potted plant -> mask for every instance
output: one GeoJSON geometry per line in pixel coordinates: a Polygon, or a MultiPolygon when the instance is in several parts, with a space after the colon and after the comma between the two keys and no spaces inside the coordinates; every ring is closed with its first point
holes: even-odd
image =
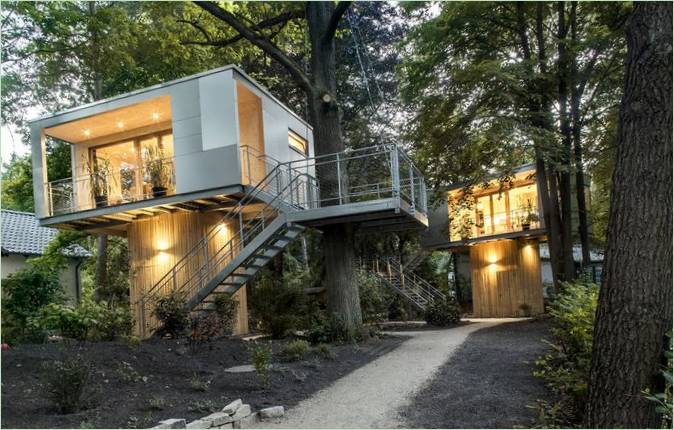
{"type": "Polygon", "coordinates": [[[90,191],[96,207],[103,207],[108,206],[108,179],[114,176],[111,175],[110,161],[104,158],[97,158],[95,162],[87,160],[85,164],[90,181],[90,191]]]}
{"type": "Polygon", "coordinates": [[[160,197],[166,195],[170,184],[170,164],[164,157],[163,150],[158,147],[151,147],[147,149],[147,157],[145,167],[146,171],[149,176],[152,187],[152,191],[153,197],[160,197]]]}
{"type": "Polygon", "coordinates": [[[461,240],[465,241],[471,238],[472,235],[474,222],[469,215],[463,215],[461,224],[459,227],[459,233],[461,240]]]}
{"type": "Polygon", "coordinates": [[[520,222],[523,230],[529,230],[531,227],[531,223],[540,221],[537,214],[534,210],[532,201],[528,198],[525,207],[526,215],[521,218],[520,222]]]}

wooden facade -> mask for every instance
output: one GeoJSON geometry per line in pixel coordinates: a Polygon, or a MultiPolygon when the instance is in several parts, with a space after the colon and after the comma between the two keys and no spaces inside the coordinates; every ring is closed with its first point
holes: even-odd
{"type": "MultiPolygon", "coordinates": [[[[222,215],[218,213],[209,213],[180,211],[161,215],[128,224],[129,257],[131,274],[130,285],[130,300],[135,321],[139,321],[139,309],[135,309],[134,305],[143,294],[150,289],[212,228],[222,222],[222,215]]],[[[238,302],[237,317],[233,329],[234,334],[242,334],[248,332],[248,321],[246,289],[242,288],[232,297],[238,302]]],[[[217,239],[208,250],[210,255],[214,255],[215,251],[231,239],[233,229],[239,227],[234,224],[221,225],[217,239]]],[[[193,265],[178,273],[176,282],[179,286],[199,269],[201,261],[194,261],[193,265]]],[[[166,285],[165,293],[170,293],[170,285],[166,285]]],[[[141,334],[137,324],[135,330],[137,334],[141,334]]]]}
{"type": "Polygon", "coordinates": [[[471,274],[473,303],[473,313],[475,317],[512,317],[534,315],[542,313],[544,309],[539,249],[538,242],[534,240],[498,240],[477,244],[470,247],[471,274]]]}

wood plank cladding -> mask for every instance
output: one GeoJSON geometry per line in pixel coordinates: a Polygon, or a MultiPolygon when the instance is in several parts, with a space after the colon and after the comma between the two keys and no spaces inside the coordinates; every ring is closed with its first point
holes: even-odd
{"type": "Polygon", "coordinates": [[[543,312],[543,300],[539,248],[537,241],[513,240],[499,240],[470,246],[471,276],[473,300],[473,313],[475,317],[513,317],[526,315],[524,307],[528,306],[528,313],[535,315],[543,312]]]}
{"type": "Polygon", "coordinates": [[[251,152],[242,152],[241,166],[242,168],[242,183],[245,184],[255,185],[267,175],[266,166],[263,157],[265,153],[264,142],[264,128],[263,123],[262,100],[251,91],[239,82],[237,82],[237,98],[239,137],[241,147],[248,146],[251,152]]]}
{"type": "MultiPolygon", "coordinates": [[[[131,223],[128,228],[129,257],[131,273],[130,286],[130,300],[132,307],[143,294],[151,288],[214,226],[218,225],[222,219],[222,215],[215,213],[187,212],[180,211],[156,216],[146,220],[141,220],[131,223]]],[[[247,298],[245,288],[241,288],[233,297],[238,303],[237,318],[233,328],[234,334],[248,333],[247,298]]],[[[233,229],[238,228],[236,223],[221,226],[216,240],[209,248],[209,255],[214,255],[215,251],[231,239],[233,229]]],[[[176,282],[178,286],[197,273],[206,257],[200,256],[176,275],[176,282]]],[[[172,282],[168,282],[162,289],[167,294],[172,290],[172,282]]],[[[139,322],[139,309],[132,309],[135,321],[139,322]]],[[[140,334],[140,327],[136,326],[135,331],[140,334]]]]}

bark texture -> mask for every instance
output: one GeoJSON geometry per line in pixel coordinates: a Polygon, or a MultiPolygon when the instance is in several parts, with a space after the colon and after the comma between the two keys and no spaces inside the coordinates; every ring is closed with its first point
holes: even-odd
{"type": "Polygon", "coordinates": [[[672,325],[672,3],[635,2],[634,10],[627,26],[628,51],[623,99],[621,104],[616,163],[613,180],[603,283],[600,291],[594,339],[586,425],[592,428],[638,428],[659,426],[659,419],[652,404],[642,397],[641,390],[656,386],[662,358],[665,335],[672,325]]]}

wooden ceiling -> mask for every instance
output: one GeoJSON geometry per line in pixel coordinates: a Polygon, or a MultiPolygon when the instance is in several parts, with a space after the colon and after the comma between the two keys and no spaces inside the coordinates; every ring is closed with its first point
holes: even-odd
{"type": "Polygon", "coordinates": [[[46,135],[74,144],[98,139],[104,136],[115,134],[126,131],[150,126],[171,120],[170,96],[161,96],[147,101],[62,124],[44,129],[46,135]]]}

